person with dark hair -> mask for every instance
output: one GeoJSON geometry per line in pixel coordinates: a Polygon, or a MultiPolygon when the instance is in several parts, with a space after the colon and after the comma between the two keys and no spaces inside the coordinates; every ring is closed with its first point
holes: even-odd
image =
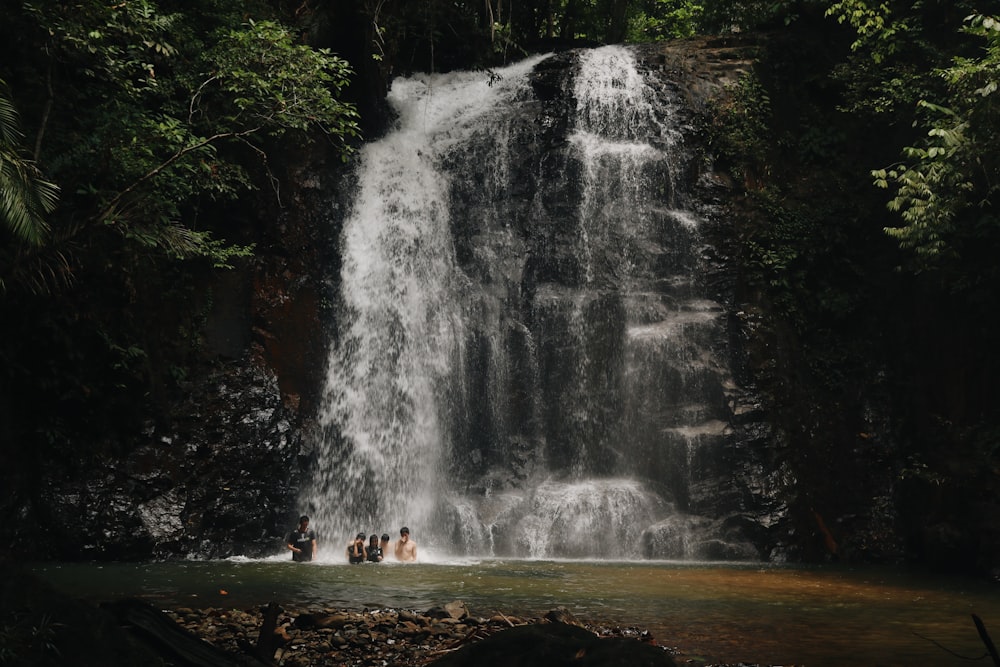
{"type": "Polygon", "coordinates": [[[394,546],[394,553],[396,560],[403,562],[415,562],[417,559],[417,547],[415,542],[410,539],[409,534],[409,528],[404,526],[400,530],[400,538],[396,542],[394,546]]]}
{"type": "Polygon", "coordinates": [[[390,545],[389,544],[390,538],[388,533],[383,533],[381,536],[379,546],[383,559],[388,557],[390,545]]]}
{"type": "Polygon", "coordinates": [[[379,546],[377,534],[372,534],[369,539],[369,543],[367,549],[367,561],[377,563],[383,561],[383,554],[382,550],[379,546]]]}
{"type": "Polygon", "coordinates": [[[348,561],[353,564],[362,563],[367,559],[367,551],[364,540],[365,540],[365,533],[358,533],[354,541],[347,546],[347,553],[348,561]]]}
{"type": "Polygon", "coordinates": [[[308,562],[314,560],[316,553],[316,539],[315,532],[309,529],[309,517],[304,515],[299,518],[298,528],[289,534],[286,540],[286,546],[292,553],[292,560],[296,562],[308,562]]]}

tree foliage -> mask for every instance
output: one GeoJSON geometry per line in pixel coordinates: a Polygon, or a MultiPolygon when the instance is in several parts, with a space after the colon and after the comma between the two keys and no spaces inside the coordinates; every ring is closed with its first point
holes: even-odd
{"type": "Polygon", "coordinates": [[[39,147],[55,172],[76,180],[70,205],[79,212],[86,212],[81,233],[92,223],[117,231],[125,241],[179,258],[203,256],[222,266],[235,256],[245,255],[249,250],[215,241],[211,230],[192,225],[201,202],[233,198],[252,186],[248,168],[267,168],[264,140],[295,131],[305,138],[314,127],[341,142],[356,135],[356,112],[337,98],[351,73],[347,63],[329,53],[294,44],[290,31],[271,21],[248,21],[240,25],[222,24],[199,36],[198,14],[163,13],[150,1],[110,4],[97,2],[79,3],[69,11],[65,6],[51,3],[25,3],[25,21],[37,33],[46,33],[44,48],[50,61],[36,64],[55,73],[74,72],[71,86],[58,86],[46,103],[79,105],[75,114],[59,117],[60,125],[45,121],[39,128],[39,147]],[[257,163],[233,155],[240,145],[249,148],[257,163]]]}
{"type": "Polygon", "coordinates": [[[902,224],[887,227],[885,231],[905,248],[913,250],[921,268],[963,265],[960,274],[962,284],[994,279],[993,259],[982,263],[984,246],[995,251],[1000,243],[1000,219],[996,210],[1000,185],[1000,143],[996,130],[1000,123],[997,89],[1000,84],[1000,19],[972,14],[966,21],[964,33],[985,43],[982,54],[974,56],[955,56],[950,66],[935,71],[947,86],[945,98],[937,102],[922,99],[919,104],[925,114],[920,124],[927,131],[920,144],[904,148],[904,162],[896,167],[872,171],[878,186],[894,191],[889,208],[900,215],[902,224]]]}
{"type": "Polygon", "coordinates": [[[636,3],[628,13],[628,32],[626,37],[629,42],[661,41],[665,39],[689,37],[695,34],[705,13],[704,3],[685,0],[652,0],[647,2],[636,3]]]}
{"type": "Polygon", "coordinates": [[[15,248],[0,255],[0,280],[16,275],[17,243],[39,244],[50,224],[57,229],[50,243],[103,244],[101,228],[118,233],[126,253],[152,250],[177,259],[203,257],[221,267],[250,252],[249,247],[225,243],[197,214],[208,203],[231,199],[255,186],[253,172],[268,173],[267,143],[294,133],[301,140],[323,135],[335,142],[346,156],[349,141],[358,135],[356,110],[340,100],[352,71],[347,63],[330,52],[298,44],[291,31],[272,20],[245,20],[234,6],[225,11],[170,11],[148,0],[113,4],[93,0],[70,3],[20,3],[19,10],[6,10],[11,50],[21,52],[18,61],[9,61],[8,78],[19,77],[20,96],[34,112],[35,162],[20,155],[11,99],[2,97],[4,218],[15,237],[15,248]],[[42,216],[53,212],[56,187],[40,178],[36,164],[42,164],[65,192],[62,211],[49,222],[42,216]]]}
{"type": "Polygon", "coordinates": [[[319,141],[345,160],[358,133],[357,112],[344,98],[353,69],[332,51],[313,48],[268,3],[215,0],[194,4],[171,0],[28,2],[0,0],[0,78],[8,84],[0,94],[0,284],[0,318],[5,322],[0,341],[0,439],[64,443],[85,428],[104,430],[157,411],[149,406],[163,399],[163,388],[183,377],[197,357],[205,306],[212,301],[203,284],[213,270],[246,262],[260,233],[239,223],[266,224],[245,213],[258,201],[280,201],[281,176],[274,172],[275,157],[319,141]],[[13,419],[21,404],[37,406],[38,420],[13,419]],[[3,431],[14,423],[29,433],[3,431]]]}
{"type": "Polygon", "coordinates": [[[361,4],[371,35],[371,55],[396,73],[424,70],[444,71],[458,67],[488,67],[533,53],[576,45],[652,42],[708,34],[729,34],[787,26],[805,15],[821,13],[829,4],[828,0],[531,0],[423,0],[419,3],[402,0],[367,0],[361,4]]]}

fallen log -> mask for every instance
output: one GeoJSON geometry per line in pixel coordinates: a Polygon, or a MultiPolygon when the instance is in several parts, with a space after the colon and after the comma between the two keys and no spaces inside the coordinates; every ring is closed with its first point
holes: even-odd
{"type": "Polygon", "coordinates": [[[136,599],[126,599],[103,605],[133,637],[162,655],[173,664],[183,667],[270,667],[273,663],[264,662],[251,655],[235,655],[209,644],[179,625],[171,618],[150,604],[136,599]]]}
{"type": "Polygon", "coordinates": [[[277,618],[282,609],[278,604],[272,601],[267,606],[262,608],[262,623],[257,642],[254,648],[254,654],[263,661],[267,663],[273,663],[276,650],[287,642],[287,636],[277,628],[277,618]]]}

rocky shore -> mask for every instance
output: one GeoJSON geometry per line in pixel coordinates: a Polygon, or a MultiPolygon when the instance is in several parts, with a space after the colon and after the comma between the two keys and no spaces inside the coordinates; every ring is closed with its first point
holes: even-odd
{"type": "MultiPolygon", "coordinates": [[[[0,569],[9,575],[0,578],[0,664],[30,667],[113,667],[119,665],[154,665],[180,667],[317,667],[336,666],[411,667],[433,665],[439,667],[605,667],[616,664],[631,667],[669,667],[682,664],[712,667],[704,657],[687,655],[644,629],[632,626],[589,623],[575,618],[564,608],[553,609],[539,617],[525,617],[493,612],[485,617],[458,601],[424,610],[377,608],[353,609],[305,607],[272,603],[262,607],[239,608],[222,606],[199,608],[156,605],[147,600],[128,598],[96,604],[63,594],[14,563],[0,561],[0,569]]],[[[743,663],[727,667],[752,667],[743,663]]]]}
{"type": "MultiPolygon", "coordinates": [[[[245,610],[218,608],[176,608],[164,612],[188,632],[233,655],[248,655],[288,667],[310,667],[320,665],[342,665],[384,667],[428,666],[454,654],[447,664],[517,664],[523,667],[538,663],[517,659],[520,651],[537,656],[540,646],[548,650],[560,643],[569,629],[571,640],[583,643],[571,653],[577,664],[673,665],[678,650],[658,645],[657,640],[641,628],[595,626],[579,621],[563,608],[553,609],[540,618],[525,618],[500,614],[484,617],[470,613],[464,603],[457,601],[421,612],[391,609],[349,610],[330,608],[271,607],[245,610]],[[463,650],[491,637],[504,662],[491,661],[482,651],[464,662],[458,654],[463,650]],[[600,658],[594,647],[614,647],[612,662],[600,658]],[[510,642],[497,641],[503,634],[510,634],[510,642]],[[521,632],[505,633],[519,627],[521,632]],[[591,659],[580,662],[589,653],[591,659]]],[[[551,656],[546,659],[550,665],[564,664],[551,656]]]]}

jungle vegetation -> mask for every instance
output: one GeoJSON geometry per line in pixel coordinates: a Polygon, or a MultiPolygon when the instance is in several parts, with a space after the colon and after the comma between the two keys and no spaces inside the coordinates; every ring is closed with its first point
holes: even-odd
{"type": "MultiPolygon", "coordinates": [[[[0,436],[6,461],[27,450],[37,463],[126,431],[160,410],[177,384],[207,362],[202,333],[206,275],[254,263],[270,221],[254,215],[258,201],[280,200],[284,176],[273,168],[282,156],[316,144],[346,161],[364,132],[376,132],[378,99],[391,76],[411,71],[495,66],[541,50],[615,42],[654,42],[702,35],[731,40],[758,34],[757,69],[716,104],[702,128],[717,165],[733,175],[741,195],[735,205],[750,221],[727,247],[740,269],[745,327],[758,333],[749,373],[783,414],[787,461],[808,488],[823,489],[823,474],[853,480],[844,494],[818,490],[799,499],[800,512],[821,505],[837,517],[872,512],[874,489],[892,488],[901,502],[933,492],[963,512],[996,487],[999,430],[997,334],[1000,158],[1000,21],[993,3],[979,0],[341,0],[264,1],[84,0],[69,2],[0,0],[0,436]],[[875,438],[880,414],[895,415],[893,431],[875,438]]],[[[873,531],[854,545],[863,556],[920,552],[919,544],[883,544],[873,531]]]]}

